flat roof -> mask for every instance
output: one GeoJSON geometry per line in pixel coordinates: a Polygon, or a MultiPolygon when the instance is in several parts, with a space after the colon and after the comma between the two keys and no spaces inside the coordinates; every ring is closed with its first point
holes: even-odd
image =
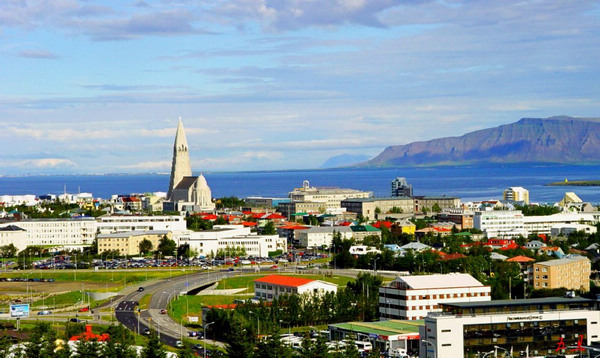
{"type": "Polygon", "coordinates": [[[577,296],[573,298],[559,297],[549,297],[525,299],[505,300],[498,300],[478,302],[469,302],[447,303],[441,303],[441,305],[466,309],[473,308],[488,308],[502,306],[526,306],[542,304],[558,304],[581,303],[597,302],[595,300],[577,296]]]}
{"type": "Polygon", "coordinates": [[[586,257],[582,256],[568,256],[561,259],[552,260],[540,262],[536,263],[536,265],[551,266],[555,266],[565,264],[569,262],[579,261],[581,260],[585,260],[589,261],[590,260],[586,257]]]}
{"type": "Polygon", "coordinates": [[[398,277],[395,281],[403,281],[412,289],[426,289],[445,288],[468,287],[483,287],[484,285],[469,274],[461,273],[451,273],[449,274],[416,275],[398,277]]]}
{"type": "Polygon", "coordinates": [[[385,320],[387,321],[367,322],[350,322],[334,324],[330,324],[329,326],[360,333],[381,335],[385,336],[415,333],[419,333],[419,326],[424,326],[424,320],[414,320],[410,321],[404,320],[385,320]]]}

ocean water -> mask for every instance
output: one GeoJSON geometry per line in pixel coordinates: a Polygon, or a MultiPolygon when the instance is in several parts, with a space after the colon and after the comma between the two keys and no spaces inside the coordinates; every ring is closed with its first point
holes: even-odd
{"type": "MultiPolygon", "coordinates": [[[[600,166],[527,166],[511,165],[489,166],[414,168],[301,170],[293,171],[219,172],[203,172],[212,191],[213,197],[235,196],[241,198],[249,196],[287,197],[289,191],[302,186],[303,180],[309,180],[311,186],[324,187],[337,187],[373,191],[375,196],[382,197],[389,196],[392,180],[397,177],[405,177],[412,186],[414,195],[444,195],[460,197],[464,201],[495,199],[501,199],[503,190],[511,186],[521,186],[529,190],[531,202],[552,203],[561,200],[565,192],[575,192],[582,200],[594,203],[600,203],[600,187],[561,187],[544,185],[552,182],[568,180],[600,180],[600,166]]],[[[62,194],[65,190],[69,193],[90,192],[96,197],[109,199],[111,195],[164,191],[168,190],[169,174],[108,174],[103,175],[26,176],[18,177],[0,177],[0,195],[40,194],[62,194]]]]}

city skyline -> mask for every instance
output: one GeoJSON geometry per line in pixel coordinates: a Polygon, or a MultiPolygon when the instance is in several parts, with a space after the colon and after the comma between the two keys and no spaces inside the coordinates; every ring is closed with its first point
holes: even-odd
{"type": "Polygon", "coordinates": [[[517,121],[523,117],[547,117],[557,115],[600,117],[598,74],[600,2],[504,2],[353,0],[321,2],[290,0],[281,1],[249,0],[197,2],[187,1],[125,1],[74,0],[27,2],[11,0],[0,3],[0,64],[1,68],[0,135],[3,143],[1,175],[73,173],[169,172],[172,142],[179,117],[185,122],[193,168],[197,171],[216,170],[227,171],[317,168],[331,156],[346,154],[377,155],[387,146],[462,134],[517,121]]]}

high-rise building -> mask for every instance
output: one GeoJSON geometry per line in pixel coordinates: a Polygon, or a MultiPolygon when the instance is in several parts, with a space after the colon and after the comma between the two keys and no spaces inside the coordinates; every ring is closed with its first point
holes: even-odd
{"type": "Polygon", "coordinates": [[[503,198],[505,201],[512,202],[522,202],[526,205],[529,205],[529,191],[526,189],[522,187],[511,187],[503,191],[503,198]]]}
{"type": "Polygon", "coordinates": [[[396,177],[391,183],[391,196],[394,197],[406,196],[407,197],[412,197],[413,195],[412,185],[408,185],[406,178],[402,177],[396,177]]]}

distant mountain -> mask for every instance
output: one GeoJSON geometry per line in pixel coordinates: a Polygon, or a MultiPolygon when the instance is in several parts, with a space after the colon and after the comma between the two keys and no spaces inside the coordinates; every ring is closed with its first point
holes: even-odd
{"type": "Polygon", "coordinates": [[[543,119],[535,118],[524,118],[515,123],[468,133],[459,137],[449,137],[389,147],[377,156],[360,166],[391,166],[450,165],[496,163],[556,163],[567,164],[600,163],[600,118],[577,118],[562,116],[543,119]]]}
{"type": "Polygon", "coordinates": [[[372,158],[372,156],[366,155],[341,154],[330,158],[323,163],[320,168],[322,169],[331,168],[335,168],[347,166],[352,166],[357,164],[362,163],[372,158]]]}

